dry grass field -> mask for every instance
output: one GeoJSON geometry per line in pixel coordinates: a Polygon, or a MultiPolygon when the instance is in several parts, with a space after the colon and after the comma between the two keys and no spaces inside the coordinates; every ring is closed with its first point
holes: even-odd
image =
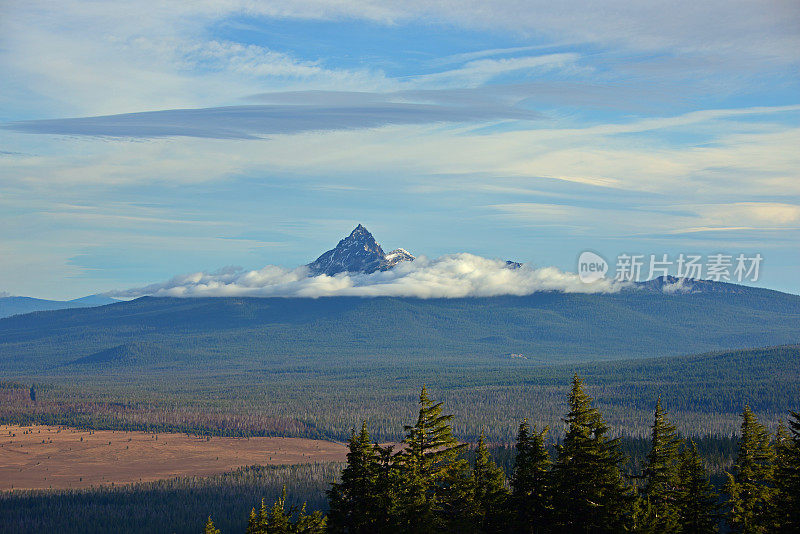
{"type": "Polygon", "coordinates": [[[183,434],[154,434],[142,432],[104,431],[88,431],[52,426],[18,426],[0,425],[0,490],[23,489],[64,489],[148,481],[183,475],[209,475],[227,471],[240,466],[258,464],[296,464],[320,461],[345,461],[347,450],[346,445],[327,441],[295,438],[259,437],[246,439],[214,437],[208,440],[183,434]]]}

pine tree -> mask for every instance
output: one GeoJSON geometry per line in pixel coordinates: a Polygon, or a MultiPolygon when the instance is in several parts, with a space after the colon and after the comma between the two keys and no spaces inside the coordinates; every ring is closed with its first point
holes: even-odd
{"type": "Polygon", "coordinates": [[[326,518],[321,512],[316,511],[309,515],[306,511],[306,503],[299,509],[295,506],[286,509],[287,492],[284,485],[281,495],[272,506],[268,508],[263,498],[258,514],[254,509],[251,511],[246,534],[323,534],[326,530],[326,518]],[[293,519],[296,514],[297,518],[293,519]]]}
{"type": "Polygon", "coordinates": [[[435,486],[435,497],[439,507],[437,532],[449,532],[463,534],[477,534],[484,531],[480,528],[484,517],[478,497],[478,489],[475,484],[474,473],[469,463],[463,458],[452,463],[435,486]]]}
{"type": "Polygon", "coordinates": [[[697,451],[696,445],[693,440],[689,447],[682,452],[679,473],[679,483],[677,495],[677,505],[679,532],[689,534],[704,534],[717,532],[720,516],[718,512],[719,507],[717,495],[712,487],[697,451]]]}
{"type": "Polygon", "coordinates": [[[675,492],[678,484],[679,452],[680,441],[677,436],[676,428],[667,419],[659,398],[656,405],[653,424],[651,428],[651,447],[647,457],[642,477],[644,482],[640,496],[645,502],[641,508],[644,512],[638,522],[640,531],[670,533],[678,531],[678,513],[675,503],[675,492]]]}
{"type": "Polygon", "coordinates": [[[592,398],[584,393],[581,381],[576,374],[573,379],[571,392],[569,398],[570,411],[563,421],[569,425],[563,443],[558,448],[558,457],[553,469],[554,495],[554,505],[557,526],[572,532],[619,532],[627,527],[633,499],[630,489],[624,481],[620,469],[623,456],[620,450],[619,439],[608,438],[609,428],[598,411],[592,407],[592,398]]]}
{"type": "Polygon", "coordinates": [[[474,497],[476,508],[477,527],[480,532],[499,532],[505,529],[508,519],[505,512],[508,506],[509,493],[506,487],[505,473],[492,461],[482,433],[481,435],[477,445],[475,462],[473,469],[474,497]]]}
{"type": "Polygon", "coordinates": [[[526,419],[519,426],[516,448],[516,457],[511,480],[512,497],[516,514],[516,530],[522,532],[537,533],[548,532],[552,515],[550,477],[551,460],[544,443],[548,428],[546,427],[539,433],[534,428],[533,433],[526,419]]]}
{"type": "Polygon", "coordinates": [[[215,528],[211,516],[209,516],[206,523],[205,527],[204,534],[221,534],[220,530],[215,528]]]}
{"type": "Polygon", "coordinates": [[[293,534],[324,534],[328,532],[327,525],[327,518],[319,511],[315,511],[310,514],[306,514],[306,503],[304,503],[298,513],[297,519],[293,522],[290,521],[290,532],[293,534]]]}
{"type": "Polygon", "coordinates": [[[383,447],[376,445],[377,457],[377,469],[375,495],[376,501],[375,510],[376,532],[389,532],[398,530],[402,517],[399,509],[400,501],[400,493],[403,475],[396,462],[396,458],[393,452],[394,446],[390,445],[383,447]]]}
{"type": "Polygon", "coordinates": [[[730,512],[728,519],[733,531],[748,534],[764,533],[770,531],[771,508],[775,491],[773,487],[775,452],[770,442],[770,436],[765,427],[760,423],[747,405],[742,415],[741,435],[736,462],[733,467],[733,474],[728,473],[728,481],[724,487],[729,497],[730,512]]]}
{"type": "MultiPolygon", "coordinates": [[[[256,513],[255,508],[252,508],[249,516],[247,530],[246,528],[245,534],[259,534],[260,530],[260,524],[259,515],[256,513]]],[[[262,509],[264,506],[264,502],[262,498],[262,509]]]]}
{"type": "Polygon", "coordinates": [[[262,513],[260,520],[262,531],[266,534],[291,534],[291,511],[287,513],[285,506],[287,495],[286,487],[284,485],[280,498],[275,502],[270,510],[266,513],[262,513]]]}
{"type": "Polygon", "coordinates": [[[442,511],[447,507],[441,485],[457,472],[464,470],[464,460],[458,461],[459,456],[467,445],[458,442],[453,435],[450,423],[453,415],[442,415],[442,402],[436,403],[429,398],[425,387],[422,387],[419,399],[420,408],[417,422],[412,426],[405,426],[406,437],[403,442],[406,448],[397,455],[403,485],[399,490],[399,516],[395,520],[399,528],[411,534],[433,532],[441,532],[445,527],[445,516],[442,511]]]}
{"type": "Polygon", "coordinates": [[[788,430],[782,424],[776,438],[776,449],[777,455],[775,479],[777,491],[775,499],[775,516],[777,531],[787,533],[800,532],[800,413],[791,411],[788,430]]]}
{"type": "Polygon", "coordinates": [[[330,508],[328,519],[328,530],[335,533],[372,534],[378,527],[377,512],[378,452],[371,442],[365,421],[358,435],[353,431],[349,445],[349,452],[347,456],[347,465],[342,472],[341,482],[332,486],[328,493],[330,508]]]}

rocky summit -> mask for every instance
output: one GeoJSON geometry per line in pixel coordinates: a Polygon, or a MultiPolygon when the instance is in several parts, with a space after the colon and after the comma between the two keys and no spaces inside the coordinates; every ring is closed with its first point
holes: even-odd
{"type": "Polygon", "coordinates": [[[386,254],[373,236],[363,225],[359,224],[348,236],[340,241],[335,248],[324,253],[308,266],[312,275],[324,274],[331,276],[343,272],[370,273],[387,270],[404,261],[413,261],[416,257],[400,247],[386,254]]]}

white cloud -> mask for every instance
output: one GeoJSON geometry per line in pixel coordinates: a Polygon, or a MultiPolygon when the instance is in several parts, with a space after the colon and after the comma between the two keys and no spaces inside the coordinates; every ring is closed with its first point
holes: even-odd
{"type": "Polygon", "coordinates": [[[597,221],[603,221],[603,230],[606,235],[634,236],[643,234],[660,235],[687,234],[703,232],[760,231],[774,231],[783,232],[800,229],[800,205],[770,202],[747,202],[670,205],[661,205],[653,203],[620,207],[613,203],[609,205],[600,203],[589,206],[572,205],[567,202],[563,204],[524,202],[494,204],[487,207],[511,219],[536,227],[568,227],[575,233],[597,236],[599,231],[597,221]]]}
{"type": "Polygon", "coordinates": [[[772,202],[735,202],[737,203],[695,206],[694,210],[703,218],[706,223],[720,226],[741,225],[752,227],[789,228],[800,228],[800,205],[772,202]]]}
{"type": "Polygon", "coordinates": [[[507,268],[505,261],[488,259],[470,254],[462,253],[443,256],[435,259],[420,257],[412,262],[403,263],[388,271],[369,274],[357,273],[343,273],[333,276],[309,276],[307,268],[286,269],[278,266],[268,266],[256,271],[245,271],[231,268],[212,273],[196,273],[178,276],[164,283],[124,291],[110,292],[113,296],[128,298],[143,296],[199,297],[203,296],[308,297],[343,296],[377,297],[382,296],[432,298],[484,297],[502,295],[526,295],[541,291],[556,291],[589,293],[617,291],[620,287],[607,279],[588,284],[581,282],[576,274],[565,272],[553,267],[535,269],[527,265],[515,269],[507,268]]]}
{"type": "Polygon", "coordinates": [[[472,86],[479,85],[504,74],[521,71],[534,70],[539,71],[560,68],[574,64],[580,56],[574,53],[556,53],[556,54],[498,59],[481,59],[470,61],[458,68],[432,74],[415,77],[411,82],[422,85],[431,84],[441,85],[446,84],[454,84],[472,86]]]}
{"type": "MultiPolygon", "coordinates": [[[[88,184],[123,184],[161,182],[184,183],[213,181],[237,175],[265,175],[289,172],[300,180],[305,176],[326,176],[350,186],[363,185],[357,177],[397,169],[398,186],[424,175],[454,176],[467,175],[492,177],[492,185],[503,185],[500,179],[513,179],[519,184],[540,182],[543,178],[615,189],[665,193],[678,197],[691,188],[690,201],[717,203],[720,193],[728,197],[726,202],[751,200],[752,195],[773,195],[777,202],[788,195],[800,195],[800,153],[795,149],[800,143],[800,128],[770,121],[774,117],[783,119],[797,110],[795,106],[747,110],[713,111],[656,119],[651,118],[579,128],[552,127],[552,121],[540,121],[539,128],[519,131],[475,132],[473,126],[399,125],[367,129],[276,135],[268,140],[158,139],[141,142],[111,141],[100,143],[90,138],[62,138],[55,140],[47,136],[22,136],[0,132],[0,140],[20,154],[0,158],[5,178],[0,183],[54,188],[88,184]],[[702,142],[665,140],[657,135],[663,131],[702,134],[702,142]],[[28,155],[33,149],[28,143],[49,155],[28,155]]],[[[445,188],[449,182],[438,180],[430,184],[445,188]]],[[[462,190],[465,184],[451,183],[462,190]]]]}
{"type": "MultiPolygon", "coordinates": [[[[378,69],[365,68],[343,69],[324,64],[325,58],[295,58],[290,54],[251,44],[222,40],[211,35],[214,26],[233,18],[263,17],[326,20],[359,19],[383,24],[436,23],[493,31],[510,31],[537,44],[572,42],[624,53],[659,51],[671,56],[702,55],[714,69],[721,65],[748,74],[800,62],[800,34],[796,30],[800,17],[798,3],[766,0],[692,2],[685,0],[670,3],[610,1],[600,6],[589,0],[568,1],[556,4],[542,0],[435,2],[412,0],[407,2],[296,0],[292,2],[237,0],[186,2],[155,2],[151,0],[98,2],[70,1],[12,1],[4,4],[0,25],[0,61],[7,73],[3,97],[19,111],[24,104],[27,117],[95,115],[169,108],[219,105],[245,94],[302,87],[319,89],[390,90],[422,83],[452,83],[457,80],[479,83],[504,72],[536,67],[537,58],[478,59],[504,50],[477,51],[459,57],[468,64],[448,72],[401,80],[391,79],[378,69]]],[[[514,54],[531,47],[520,46],[507,49],[514,54]]]]}

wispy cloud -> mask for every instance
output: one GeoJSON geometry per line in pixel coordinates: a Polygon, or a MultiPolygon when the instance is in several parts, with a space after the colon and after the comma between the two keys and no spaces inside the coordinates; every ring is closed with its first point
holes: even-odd
{"type": "Polygon", "coordinates": [[[415,77],[414,82],[424,84],[457,84],[461,86],[478,85],[505,74],[523,71],[531,71],[561,68],[575,63],[581,57],[575,53],[557,53],[544,55],[496,59],[481,59],[470,61],[458,68],[415,77]]]}
{"type": "Polygon", "coordinates": [[[367,128],[396,124],[419,124],[445,122],[482,121],[504,119],[535,119],[541,117],[536,112],[487,102],[482,106],[467,106],[436,104],[423,104],[374,100],[360,105],[257,105],[199,109],[167,110],[106,116],[12,122],[1,126],[6,129],[27,133],[121,137],[159,137],[180,136],[225,139],[252,139],[273,134],[295,134],[299,132],[367,128]]]}
{"type": "MultiPolygon", "coordinates": [[[[488,57],[517,54],[521,52],[528,52],[544,48],[540,45],[533,45],[529,46],[525,46],[502,48],[495,48],[455,54],[439,58],[430,62],[433,65],[444,65],[468,62],[488,57]]],[[[546,47],[551,47],[551,44],[546,47]]]]}

